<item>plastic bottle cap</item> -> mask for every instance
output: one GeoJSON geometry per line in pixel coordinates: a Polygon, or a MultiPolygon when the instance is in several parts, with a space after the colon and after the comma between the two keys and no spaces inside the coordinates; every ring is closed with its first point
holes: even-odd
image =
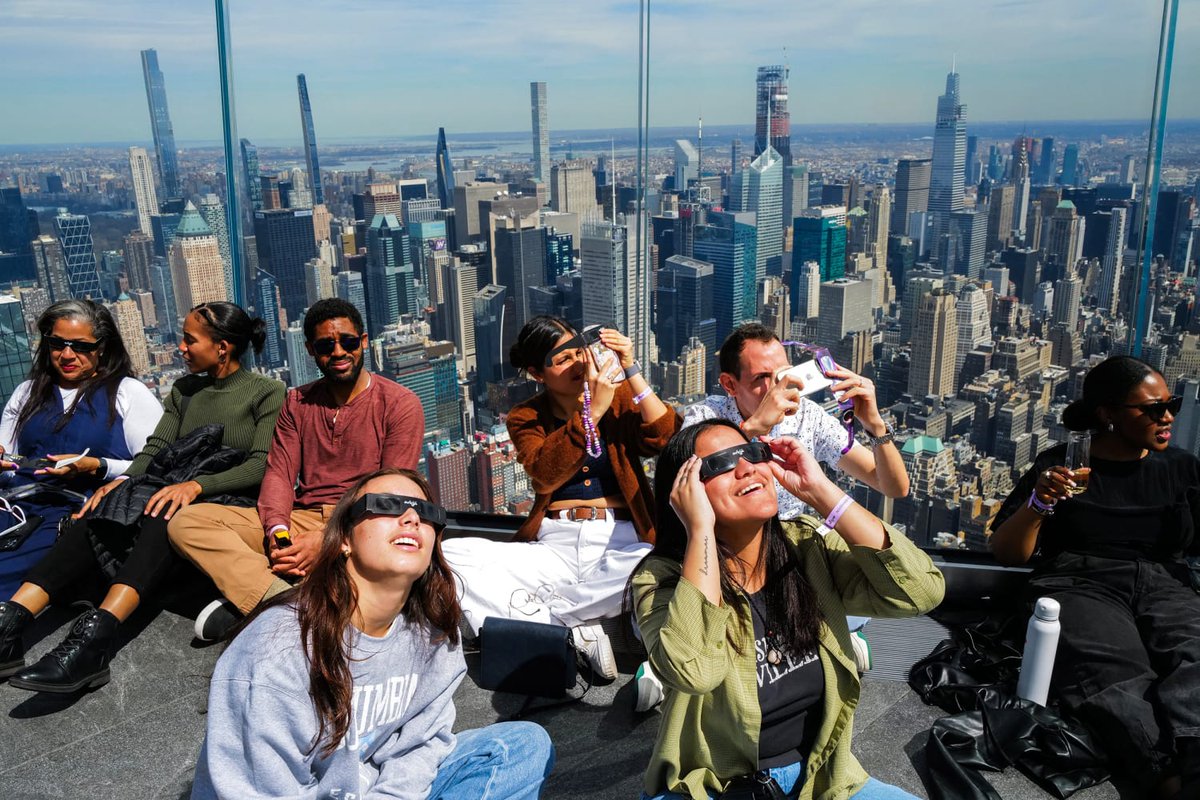
{"type": "Polygon", "coordinates": [[[1039,619],[1045,621],[1057,621],[1060,614],[1060,605],[1058,601],[1052,598],[1045,597],[1039,599],[1036,603],[1034,611],[1034,615],[1039,619]]]}

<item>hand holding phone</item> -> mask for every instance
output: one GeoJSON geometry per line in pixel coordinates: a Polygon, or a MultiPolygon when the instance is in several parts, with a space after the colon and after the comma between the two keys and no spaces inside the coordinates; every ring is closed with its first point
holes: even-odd
{"type": "Polygon", "coordinates": [[[800,392],[801,397],[809,396],[823,389],[830,387],[832,383],[822,372],[816,361],[811,358],[798,364],[780,369],[775,373],[775,382],[779,383],[789,379],[796,385],[800,392]]]}

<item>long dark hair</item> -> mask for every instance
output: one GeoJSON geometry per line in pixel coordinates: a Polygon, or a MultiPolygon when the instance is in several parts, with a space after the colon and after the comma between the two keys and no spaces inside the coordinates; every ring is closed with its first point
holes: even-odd
{"type": "Polygon", "coordinates": [[[578,332],[564,319],[550,315],[539,315],[531,319],[524,325],[510,349],[509,356],[511,366],[528,373],[531,367],[540,371],[544,368],[546,357],[564,334],[574,334],[578,332]]]}
{"type": "MultiPolygon", "coordinates": [[[[288,604],[295,608],[300,627],[301,641],[310,669],[309,691],[317,713],[319,729],[310,747],[309,753],[323,742],[319,755],[329,756],[345,737],[351,723],[353,685],[350,667],[350,647],[346,632],[358,607],[357,590],[349,574],[342,548],[355,529],[350,517],[350,507],[364,492],[366,484],[379,477],[394,475],[407,478],[419,486],[426,499],[433,500],[433,493],[427,481],[418,473],[409,469],[385,468],[367,474],[356,481],[337,504],[324,530],[323,541],[314,565],[303,582],[263,603],[246,620],[247,624],[265,609],[288,604]]],[[[461,613],[452,572],[442,553],[440,535],[436,538],[429,568],[413,585],[402,614],[406,622],[419,625],[429,634],[431,643],[458,643],[461,613]]]]}
{"type": "Polygon", "coordinates": [[[57,386],[57,373],[52,366],[50,346],[47,340],[57,322],[66,318],[90,324],[94,338],[102,343],[98,353],[98,361],[95,373],[82,384],[74,402],[56,423],[55,430],[61,430],[70,420],[81,402],[89,401],[100,390],[106,390],[108,397],[108,426],[114,425],[117,417],[116,398],[121,380],[135,375],[132,363],[111,313],[107,308],[86,299],[57,302],[47,308],[38,319],[37,328],[41,336],[29,375],[31,382],[28,398],[19,412],[15,427],[17,433],[35,415],[51,402],[57,386]]]}
{"type": "Polygon", "coordinates": [[[215,301],[200,304],[191,309],[205,324],[214,341],[226,341],[233,347],[232,359],[240,361],[246,350],[252,346],[256,354],[261,353],[265,344],[267,335],[267,323],[259,318],[252,318],[238,305],[224,301],[215,301]]]}
{"type": "MultiPolygon", "coordinates": [[[[765,594],[768,620],[780,628],[780,638],[786,650],[795,657],[810,652],[817,646],[822,619],[815,591],[804,575],[787,542],[777,514],[766,523],[763,534],[765,547],[760,548],[760,559],[765,559],[765,594]]],[[[723,419],[708,419],[683,429],[673,436],[659,456],[655,475],[656,545],[648,557],[660,556],[682,563],[688,534],[670,503],[670,495],[676,478],[684,463],[695,453],[696,443],[703,433],[717,427],[727,427],[746,439],[744,432],[733,423],[723,419]]],[[[716,538],[721,591],[724,603],[731,606],[741,602],[742,590],[732,578],[728,563],[736,557],[721,540],[716,538]]],[[[756,570],[760,564],[746,565],[756,570]]],[[[729,642],[736,647],[732,634],[729,642]]]]}
{"type": "Polygon", "coordinates": [[[1096,412],[1100,407],[1125,403],[1129,394],[1151,374],[1157,374],[1156,370],[1145,362],[1130,356],[1112,356],[1091,369],[1084,378],[1082,397],[1068,405],[1064,410],[1062,419],[1064,427],[1072,431],[1096,430],[1103,426],[1096,412]]]}

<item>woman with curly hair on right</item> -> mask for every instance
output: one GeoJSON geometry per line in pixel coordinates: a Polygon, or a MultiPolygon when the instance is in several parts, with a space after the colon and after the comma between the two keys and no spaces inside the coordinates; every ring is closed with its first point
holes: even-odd
{"type": "Polygon", "coordinates": [[[467,671],[459,641],[460,612],[452,574],[441,552],[441,532],[447,520],[423,477],[411,470],[388,468],[366,475],[351,488],[331,513],[317,561],[304,583],[261,604],[218,662],[210,690],[207,736],[197,764],[192,800],[306,797],[519,800],[537,798],[555,754],[545,731],[533,722],[509,722],[453,734],[455,692],[467,671]]]}

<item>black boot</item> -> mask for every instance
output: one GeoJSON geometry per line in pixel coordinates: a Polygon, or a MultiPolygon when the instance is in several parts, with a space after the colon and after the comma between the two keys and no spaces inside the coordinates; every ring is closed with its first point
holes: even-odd
{"type": "Polygon", "coordinates": [[[89,611],[76,620],[65,639],[33,665],[18,672],[10,680],[11,686],[32,691],[56,693],[72,693],[82,689],[102,686],[110,680],[108,665],[111,660],[115,643],[115,636],[119,623],[115,616],[102,609],[89,611]]]}
{"type": "Polygon", "coordinates": [[[25,649],[22,636],[25,629],[33,619],[33,615],[21,605],[10,601],[0,602],[0,679],[5,678],[25,667],[25,649]]]}

